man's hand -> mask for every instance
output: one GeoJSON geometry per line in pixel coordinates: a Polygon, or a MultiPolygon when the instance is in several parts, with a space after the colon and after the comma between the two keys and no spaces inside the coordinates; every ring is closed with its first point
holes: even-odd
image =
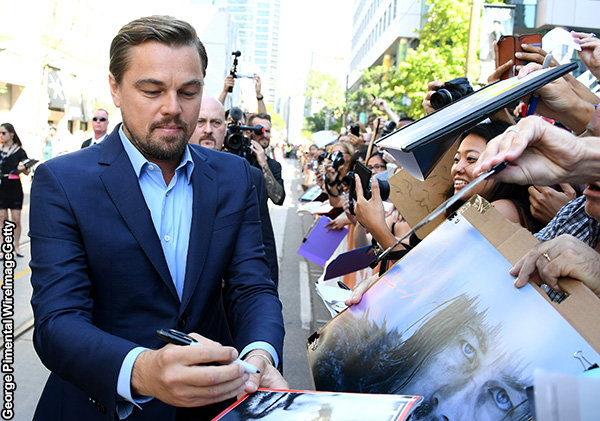
{"type": "Polygon", "coordinates": [[[582,50],[577,52],[580,58],[584,64],[596,78],[600,79],[600,40],[592,34],[572,31],[571,33],[576,42],[582,47],[582,50]]]}
{"type": "Polygon", "coordinates": [[[229,88],[233,88],[235,85],[235,78],[233,77],[234,76],[230,74],[228,75],[227,75],[224,81],[223,91],[228,92],[229,92],[229,88]]]}
{"type": "Polygon", "coordinates": [[[236,396],[248,388],[249,375],[244,372],[244,368],[240,364],[218,365],[199,365],[215,363],[228,363],[236,359],[238,355],[237,351],[231,347],[225,347],[208,339],[196,334],[191,334],[201,345],[184,346],[168,345],[158,350],[149,350],[141,353],[134,364],[131,381],[132,394],[137,395],[155,397],[168,404],[180,407],[191,407],[202,406],[226,400],[236,396]]]}
{"type": "Polygon", "coordinates": [[[250,379],[246,384],[245,393],[254,393],[259,387],[263,388],[278,389],[289,389],[289,385],[278,370],[272,365],[272,358],[266,351],[260,350],[253,350],[243,359],[256,367],[260,373],[250,375],[250,379]],[[270,365],[267,360],[271,362],[270,365]]]}
{"type": "Polygon", "coordinates": [[[547,224],[566,203],[576,198],[577,194],[570,184],[564,183],[559,185],[563,191],[559,191],[551,187],[537,186],[532,186],[528,188],[530,205],[530,210],[533,217],[544,224],[547,224]]]}
{"type": "MultiPolygon", "coordinates": [[[[582,133],[592,118],[595,111],[593,104],[584,99],[580,98],[571,85],[563,76],[544,86],[536,91],[541,97],[536,109],[536,113],[552,119],[558,120],[562,123],[566,125],[577,134],[582,133]]],[[[519,71],[518,78],[523,78],[529,73],[542,69],[541,65],[537,63],[529,63],[519,71]]],[[[522,99],[525,102],[529,101],[530,95],[522,99]]]]}
{"type": "Polygon", "coordinates": [[[266,155],[264,148],[255,140],[251,139],[251,149],[255,155],[257,159],[258,164],[262,167],[262,166],[267,164],[266,155]]]}
{"type": "Polygon", "coordinates": [[[445,82],[437,81],[433,81],[428,83],[428,90],[426,94],[422,103],[422,105],[426,113],[426,114],[430,114],[436,110],[431,106],[431,104],[430,99],[433,93],[436,92],[435,88],[438,87],[442,86],[445,82]]]}
{"type": "Polygon", "coordinates": [[[351,133],[348,133],[349,142],[356,148],[358,149],[359,148],[365,143],[363,138],[362,134],[359,136],[357,136],[351,133]]]}
{"type": "Polygon", "coordinates": [[[523,286],[530,280],[539,285],[544,283],[556,291],[563,292],[558,283],[559,278],[566,277],[581,281],[589,287],[600,298],[600,254],[577,238],[564,234],[554,239],[541,243],[528,252],[510,271],[511,275],[518,276],[514,285],[519,288],[523,286]]]}
{"type": "Polygon", "coordinates": [[[255,88],[256,96],[258,97],[262,96],[261,91],[261,86],[262,86],[260,77],[258,74],[254,74],[253,79],[255,88]]]}
{"type": "Polygon", "coordinates": [[[591,137],[579,138],[564,130],[554,126],[535,116],[531,116],[520,120],[516,126],[512,126],[503,133],[490,141],[484,151],[480,156],[474,171],[475,175],[488,170],[497,164],[504,161],[508,163],[507,167],[493,178],[509,183],[550,185],[562,182],[580,183],[591,182],[600,179],[600,149],[598,145],[599,139],[591,137]]]}

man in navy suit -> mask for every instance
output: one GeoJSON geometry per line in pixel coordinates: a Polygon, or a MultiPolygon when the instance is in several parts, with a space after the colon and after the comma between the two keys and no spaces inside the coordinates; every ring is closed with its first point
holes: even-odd
{"type": "Polygon", "coordinates": [[[207,62],[206,51],[190,24],[167,17],[154,16],[133,21],[123,27],[111,44],[109,84],[115,105],[121,109],[123,121],[101,144],[46,162],[37,171],[31,194],[30,231],[32,254],[31,262],[35,321],[34,345],[42,361],[52,372],[38,404],[35,420],[93,420],[108,419],[157,420],[210,419],[223,408],[223,402],[245,392],[252,393],[258,387],[288,387],[276,368],[281,362],[284,331],[280,304],[274,283],[270,279],[262,243],[258,204],[246,160],[187,144],[197,122],[207,62]],[[202,346],[163,345],[154,332],[162,328],[174,328],[191,334],[202,346]],[[239,357],[258,367],[259,373],[248,375],[240,364],[227,364],[239,357]]]}

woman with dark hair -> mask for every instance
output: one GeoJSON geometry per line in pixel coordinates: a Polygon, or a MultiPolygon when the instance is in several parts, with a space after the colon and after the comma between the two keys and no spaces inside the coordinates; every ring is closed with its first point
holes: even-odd
{"type": "MultiPolygon", "coordinates": [[[[459,139],[460,143],[451,170],[451,174],[454,181],[453,195],[457,193],[476,178],[473,174],[474,164],[485,149],[488,142],[505,131],[511,124],[505,121],[492,121],[487,123],[482,123],[462,133],[459,139]]],[[[529,199],[528,186],[506,183],[489,179],[484,181],[472,191],[471,195],[479,194],[489,202],[508,219],[532,231],[534,230],[534,220],[529,209],[529,199]]],[[[463,203],[458,203],[456,208],[449,209],[449,213],[457,209],[463,203]]],[[[471,197],[464,197],[464,202],[471,197]]]]}
{"type": "MultiPolygon", "coordinates": [[[[452,190],[448,192],[448,198],[462,189],[475,179],[473,174],[474,164],[485,149],[489,141],[506,130],[511,125],[503,121],[493,121],[486,123],[482,123],[466,131],[459,137],[460,141],[451,170],[451,175],[454,182],[452,190]]],[[[505,217],[511,221],[517,223],[530,230],[534,230],[534,220],[530,213],[527,186],[516,185],[488,179],[479,184],[468,197],[464,198],[448,210],[448,215],[452,213],[473,195],[478,194],[488,201],[505,217]]],[[[385,220],[385,215],[379,194],[377,183],[372,183],[373,196],[369,201],[359,196],[355,205],[356,219],[365,227],[384,250],[396,244],[398,233],[391,231],[385,220]]],[[[418,238],[410,238],[410,245],[414,246],[419,242],[418,238]]],[[[406,249],[402,244],[393,250],[400,251],[406,249]]],[[[402,234],[406,233],[405,229],[402,234]]]]}
{"type": "Polygon", "coordinates": [[[14,231],[14,242],[15,252],[18,257],[23,257],[19,247],[19,240],[21,232],[21,211],[24,197],[23,190],[20,178],[20,173],[29,174],[29,169],[22,163],[28,159],[26,152],[22,148],[22,143],[12,124],[8,123],[3,123],[0,127],[1,142],[0,153],[0,171],[1,175],[0,184],[0,218],[3,222],[9,220],[16,224],[14,231]]]}

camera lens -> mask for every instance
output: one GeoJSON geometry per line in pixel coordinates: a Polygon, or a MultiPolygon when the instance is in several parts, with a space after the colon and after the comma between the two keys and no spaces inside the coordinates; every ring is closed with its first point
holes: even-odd
{"type": "Polygon", "coordinates": [[[451,103],[453,99],[452,98],[452,94],[446,89],[439,89],[431,95],[430,101],[433,108],[437,110],[451,103]]]}
{"type": "Polygon", "coordinates": [[[390,186],[388,182],[388,181],[377,179],[379,186],[381,200],[384,201],[388,199],[390,195],[390,186]]]}
{"type": "Polygon", "coordinates": [[[233,133],[226,138],[225,145],[226,148],[231,151],[237,151],[241,149],[243,147],[244,143],[244,138],[242,135],[233,133]]]}

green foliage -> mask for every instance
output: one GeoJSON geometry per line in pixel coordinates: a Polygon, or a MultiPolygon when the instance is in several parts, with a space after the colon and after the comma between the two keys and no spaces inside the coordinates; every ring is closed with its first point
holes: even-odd
{"type": "MultiPolygon", "coordinates": [[[[405,107],[401,106],[401,101],[404,91],[402,86],[405,81],[398,69],[392,67],[388,69],[383,66],[375,66],[363,71],[358,83],[358,89],[352,92],[349,98],[352,111],[358,115],[361,111],[366,111],[376,113],[380,113],[377,108],[371,105],[373,97],[385,99],[392,110],[400,113],[405,112],[405,107]]],[[[357,120],[356,116],[352,116],[352,120],[357,120]]]]}
{"type": "Polygon", "coordinates": [[[421,103],[427,91],[427,85],[430,81],[437,80],[446,81],[458,77],[464,76],[470,16],[470,0],[428,0],[429,12],[426,18],[427,20],[420,33],[420,42],[418,48],[409,51],[406,61],[399,65],[400,73],[406,81],[403,87],[407,95],[412,101],[407,113],[414,118],[423,117],[424,113],[421,103]]]}
{"type": "Polygon", "coordinates": [[[313,132],[325,129],[334,130],[339,130],[343,124],[343,116],[345,108],[345,93],[338,79],[331,75],[322,73],[315,70],[311,69],[307,78],[307,87],[305,95],[309,103],[316,107],[311,116],[305,119],[305,129],[313,132]]]}
{"type": "MultiPolygon", "coordinates": [[[[353,113],[367,112],[382,114],[375,108],[368,109],[373,95],[385,99],[389,107],[398,113],[418,118],[425,114],[421,104],[426,94],[428,83],[434,80],[446,81],[465,75],[465,70],[471,7],[471,0],[427,0],[429,11],[425,17],[423,26],[419,34],[420,41],[418,47],[410,50],[405,61],[399,64],[398,69],[386,69],[382,66],[377,66],[364,70],[358,82],[359,88],[350,95],[351,109],[353,113]],[[409,106],[402,105],[401,99],[406,96],[408,98],[409,106]]],[[[502,4],[503,0],[488,0],[487,3],[502,4]]]]}

